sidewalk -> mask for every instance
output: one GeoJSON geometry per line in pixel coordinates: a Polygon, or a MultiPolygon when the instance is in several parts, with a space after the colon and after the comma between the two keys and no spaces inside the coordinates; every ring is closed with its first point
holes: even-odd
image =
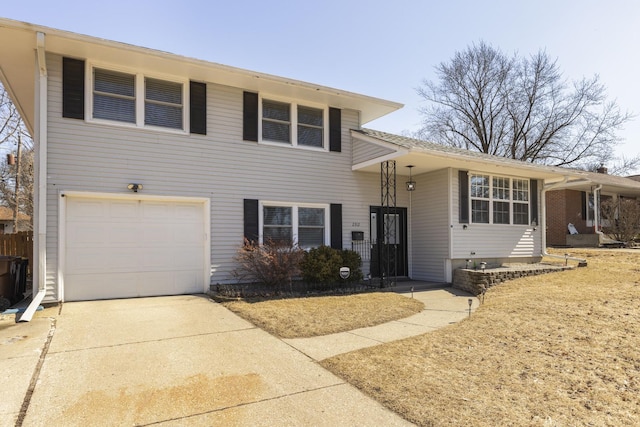
{"type": "Polygon", "coordinates": [[[458,322],[469,316],[469,299],[472,303],[471,313],[480,305],[478,299],[463,291],[449,287],[429,288],[429,284],[422,282],[409,282],[395,291],[405,296],[417,299],[425,304],[425,309],[421,312],[407,318],[371,327],[317,337],[307,338],[282,339],[288,344],[316,361],[322,360],[336,355],[423,334],[458,322]],[[411,286],[416,290],[411,293],[411,286]]]}

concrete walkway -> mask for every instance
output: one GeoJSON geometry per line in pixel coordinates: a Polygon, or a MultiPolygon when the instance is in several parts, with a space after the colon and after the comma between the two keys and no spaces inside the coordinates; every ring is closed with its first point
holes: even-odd
{"type": "Polygon", "coordinates": [[[372,327],[368,327],[340,333],[310,338],[286,339],[284,341],[316,361],[328,358],[339,354],[394,341],[422,334],[452,324],[456,323],[469,316],[469,299],[472,303],[471,312],[475,311],[479,304],[478,299],[465,292],[448,287],[444,288],[423,282],[410,282],[395,291],[407,297],[414,298],[424,303],[425,309],[421,312],[407,318],[372,327]],[[415,289],[412,293],[411,286],[415,289]]]}
{"type": "Polygon", "coordinates": [[[405,426],[409,423],[314,362],[341,353],[424,333],[468,317],[468,295],[448,288],[416,290],[412,296],[425,302],[425,310],[409,318],[335,335],[299,340],[281,340],[257,328],[205,296],[180,296],[66,303],[40,312],[31,322],[16,324],[11,315],[0,319],[0,365],[5,381],[0,389],[0,426],[30,426],[53,425],[76,426],[148,425],[269,426],[405,426]]]}

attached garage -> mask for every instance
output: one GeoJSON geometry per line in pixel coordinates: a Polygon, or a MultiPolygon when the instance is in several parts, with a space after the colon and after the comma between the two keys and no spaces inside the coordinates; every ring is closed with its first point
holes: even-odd
{"type": "Polygon", "coordinates": [[[68,301],[201,293],[208,288],[209,255],[210,251],[209,230],[209,199],[152,197],[129,194],[118,196],[111,194],[67,193],[61,199],[60,266],[63,300],[68,301]]]}

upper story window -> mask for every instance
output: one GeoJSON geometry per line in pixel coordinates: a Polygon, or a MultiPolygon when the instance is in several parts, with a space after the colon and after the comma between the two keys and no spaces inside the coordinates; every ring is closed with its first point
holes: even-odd
{"type": "Polygon", "coordinates": [[[470,174],[470,178],[471,222],[475,223],[510,224],[525,225],[529,224],[529,180],[479,174],[470,174]]]}
{"type": "Polygon", "coordinates": [[[325,148],[326,132],[325,121],[326,109],[278,101],[262,99],[262,141],[285,143],[294,146],[299,146],[319,148],[325,148]]]}
{"type": "Polygon", "coordinates": [[[172,82],[149,78],[145,78],[145,125],[161,126],[176,129],[183,129],[183,84],[172,82]]]}
{"type": "Polygon", "coordinates": [[[136,98],[135,75],[127,74],[95,68],[94,73],[93,102],[93,118],[118,121],[130,123],[136,123],[136,98]]]}
{"type": "Polygon", "coordinates": [[[131,74],[99,68],[93,68],[92,119],[106,120],[132,124],[138,126],[153,126],[179,130],[184,130],[185,114],[184,102],[185,96],[185,83],[146,77],[140,74],[131,74]]]}
{"type": "Polygon", "coordinates": [[[272,142],[277,144],[312,148],[334,152],[341,152],[342,138],[342,109],[320,105],[313,106],[305,102],[299,104],[263,98],[258,93],[244,91],[243,96],[243,140],[258,142],[272,142]]]}
{"type": "Polygon", "coordinates": [[[324,145],[323,110],[315,108],[300,106],[298,106],[298,144],[301,145],[322,148],[324,145]]]}
{"type": "Polygon", "coordinates": [[[274,101],[264,100],[262,109],[263,115],[262,133],[263,139],[273,141],[287,143],[291,143],[291,113],[289,104],[274,101]]]}
{"type": "Polygon", "coordinates": [[[192,134],[207,135],[207,86],[205,82],[190,81],[177,79],[169,80],[146,76],[140,73],[115,70],[87,65],[85,60],[63,57],[62,66],[62,116],[71,119],[101,121],[139,127],[145,126],[182,132],[188,131],[192,134]]]}

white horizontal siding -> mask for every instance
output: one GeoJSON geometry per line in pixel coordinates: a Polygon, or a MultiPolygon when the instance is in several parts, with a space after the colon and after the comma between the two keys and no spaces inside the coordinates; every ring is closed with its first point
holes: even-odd
{"type": "MultiPolygon", "coordinates": [[[[359,128],[358,111],[342,110],[342,153],[324,152],[260,144],[242,140],[242,89],[209,84],[207,88],[208,136],[188,135],[91,123],[61,117],[61,58],[50,54],[48,58],[49,78],[49,136],[47,196],[47,273],[48,299],[54,299],[57,284],[58,210],[59,190],[76,191],[127,193],[127,183],[143,183],[143,194],[211,198],[211,244],[212,284],[231,281],[230,271],[234,268],[233,257],[243,241],[243,199],[252,199],[304,203],[339,203],[343,205],[343,246],[350,249],[351,230],[364,231],[368,239],[369,205],[378,205],[380,200],[380,180],[378,174],[356,173],[351,171],[352,149],[349,129],[359,128]]],[[[398,205],[406,204],[406,194],[398,196],[398,205]]]]}
{"type": "Polygon", "coordinates": [[[412,192],[411,226],[412,256],[412,272],[411,277],[416,280],[422,280],[440,282],[446,282],[446,261],[449,251],[449,225],[448,221],[449,213],[449,172],[447,168],[442,170],[413,177],[416,182],[416,190],[412,192]]]}
{"type": "Polygon", "coordinates": [[[452,210],[453,218],[452,236],[453,242],[452,259],[489,259],[494,258],[499,259],[537,257],[541,252],[541,233],[538,226],[535,231],[532,226],[524,225],[468,224],[466,229],[459,222],[459,195],[458,170],[452,172],[452,210]]]}
{"type": "Polygon", "coordinates": [[[357,140],[353,144],[353,164],[357,164],[381,157],[390,154],[394,152],[391,149],[377,145],[377,144],[365,142],[357,140]]]}

